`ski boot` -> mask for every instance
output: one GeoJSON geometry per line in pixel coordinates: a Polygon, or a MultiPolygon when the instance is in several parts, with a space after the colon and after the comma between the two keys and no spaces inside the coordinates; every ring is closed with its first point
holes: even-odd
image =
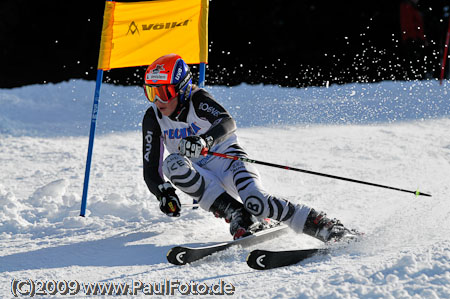
{"type": "Polygon", "coordinates": [[[209,211],[213,213],[216,217],[220,218],[224,218],[226,222],[230,224],[230,232],[234,239],[242,238],[251,234],[255,232],[257,228],[260,224],[255,217],[248,212],[244,207],[242,203],[238,201],[225,192],[216,199],[210,208],[209,211]]]}
{"type": "Polygon", "coordinates": [[[325,213],[321,212],[318,212],[313,209],[311,209],[304,226],[303,233],[307,234],[324,242],[353,241],[357,239],[361,234],[354,230],[350,230],[345,227],[339,220],[335,219],[331,219],[327,218],[325,213]]]}
{"type": "Polygon", "coordinates": [[[238,209],[233,212],[231,216],[230,227],[230,232],[233,236],[234,240],[250,235],[256,231],[254,227],[258,225],[257,221],[253,217],[248,211],[247,212],[243,206],[242,208],[238,209]]]}

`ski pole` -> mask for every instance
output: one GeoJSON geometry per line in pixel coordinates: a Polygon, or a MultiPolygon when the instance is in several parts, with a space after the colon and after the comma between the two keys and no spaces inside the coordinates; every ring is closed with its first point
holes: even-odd
{"type": "Polygon", "coordinates": [[[198,203],[194,203],[190,204],[183,204],[181,205],[183,209],[184,208],[189,208],[196,209],[200,206],[199,205],[198,203]]]}
{"type": "Polygon", "coordinates": [[[352,182],[362,184],[388,189],[415,194],[417,196],[421,195],[431,197],[431,195],[417,191],[412,191],[394,187],[378,184],[338,176],[323,173],[301,169],[272,163],[254,160],[242,157],[233,156],[231,155],[214,152],[209,151],[207,148],[202,151],[203,156],[210,155],[230,159],[235,160],[239,160],[244,162],[257,164],[289,170],[311,174],[330,178],[352,182]]]}

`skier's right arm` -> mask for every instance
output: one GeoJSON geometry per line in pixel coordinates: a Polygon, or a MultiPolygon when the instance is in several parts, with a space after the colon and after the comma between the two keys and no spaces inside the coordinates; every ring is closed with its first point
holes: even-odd
{"type": "Polygon", "coordinates": [[[154,111],[153,108],[149,108],[146,112],[142,123],[143,143],[143,171],[144,179],[150,192],[158,198],[162,196],[162,194],[158,186],[164,183],[162,171],[162,165],[160,165],[163,155],[163,149],[161,146],[161,130],[154,111]]]}
{"type": "Polygon", "coordinates": [[[159,201],[160,210],[167,215],[171,217],[176,217],[180,216],[181,205],[173,187],[169,182],[164,182],[164,178],[162,172],[162,164],[163,151],[161,134],[161,130],[154,111],[153,108],[149,108],[144,117],[142,125],[143,141],[143,169],[144,179],[150,192],[154,194],[159,201]]]}

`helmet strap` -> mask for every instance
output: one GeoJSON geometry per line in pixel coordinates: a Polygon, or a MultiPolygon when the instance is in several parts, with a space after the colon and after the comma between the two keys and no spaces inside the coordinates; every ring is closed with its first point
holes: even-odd
{"type": "Polygon", "coordinates": [[[177,92],[178,92],[183,89],[192,77],[191,73],[189,70],[184,77],[175,87],[177,92]]]}

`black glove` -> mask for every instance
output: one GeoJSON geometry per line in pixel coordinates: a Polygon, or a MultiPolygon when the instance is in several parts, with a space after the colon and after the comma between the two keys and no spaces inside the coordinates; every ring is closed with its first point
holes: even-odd
{"type": "Polygon", "coordinates": [[[181,155],[183,155],[189,158],[198,158],[202,154],[202,150],[206,148],[207,148],[207,144],[205,140],[202,137],[194,135],[195,136],[189,136],[181,140],[178,146],[179,151],[181,155]]]}
{"type": "Polygon", "coordinates": [[[158,187],[162,194],[162,195],[158,197],[158,198],[160,205],[159,205],[162,212],[171,217],[179,217],[180,215],[181,205],[178,196],[176,195],[174,187],[172,186],[170,182],[165,182],[167,183],[161,184],[158,187]]]}

